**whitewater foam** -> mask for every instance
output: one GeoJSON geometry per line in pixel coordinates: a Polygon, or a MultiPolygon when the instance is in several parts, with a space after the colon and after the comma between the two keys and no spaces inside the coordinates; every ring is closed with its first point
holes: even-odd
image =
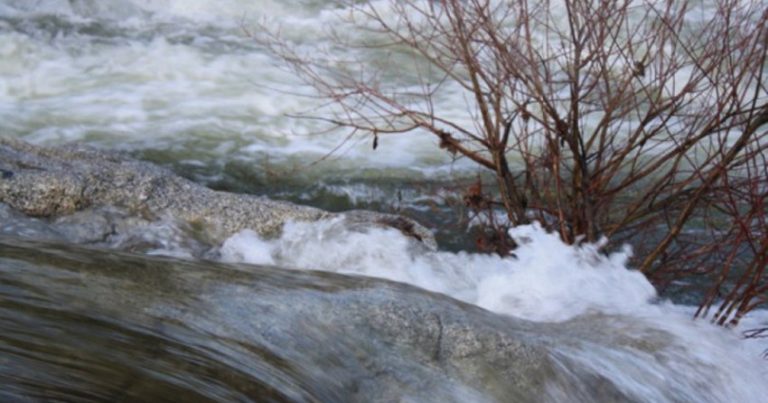
{"type": "Polygon", "coordinates": [[[765,386],[768,372],[759,358],[766,345],[757,340],[745,344],[737,332],[691,319],[691,308],[659,300],[654,288],[640,272],[628,268],[629,248],[605,256],[600,250],[602,244],[566,245],[554,234],[545,232],[538,224],[516,227],[509,232],[518,244],[514,257],[504,258],[493,255],[431,251],[393,229],[376,228],[360,229],[347,226],[342,217],[313,223],[291,222],[286,224],[279,238],[266,240],[249,230],[240,232],[227,240],[219,251],[224,261],[276,265],[287,268],[317,270],[390,279],[448,295],[495,312],[539,322],[558,322],[575,326],[597,326],[610,328],[609,339],[586,350],[582,347],[563,346],[558,349],[565,357],[616,383],[626,392],[642,401],[761,401],[768,391],[765,386]]]}
{"type": "MultiPolygon", "coordinates": [[[[192,159],[202,153],[218,159],[238,158],[290,167],[312,165],[312,170],[335,170],[338,165],[387,169],[394,168],[444,176],[449,171],[470,169],[474,165],[464,159],[450,165],[451,157],[437,147],[434,136],[424,133],[381,137],[374,153],[369,137],[355,137],[343,144],[332,158],[319,165],[312,164],[342,143],[349,133],[342,130],[330,131],[324,122],[289,117],[315,111],[324,103],[314,97],[315,92],[245,32],[261,23],[274,26],[311,56],[327,51],[332,27],[339,27],[349,21],[350,11],[328,2],[306,1],[299,6],[276,2],[181,0],[37,1],[33,7],[29,2],[8,0],[0,8],[0,117],[4,122],[4,134],[22,137],[31,142],[48,144],[87,140],[91,144],[130,150],[184,148],[192,159]],[[238,144],[237,153],[219,153],[198,144],[209,137],[238,144]]],[[[457,92],[447,91],[439,106],[445,113],[469,118],[464,98],[457,92]]],[[[332,49],[339,59],[380,60],[382,56],[378,50],[332,49]]],[[[399,70],[391,72],[394,81],[409,75],[399,70]]]]}
{"type": "Polygon", "coordinates": [[[541,321],[563,321],[590,312],[613,313],[633,313],[656,297],[654,288],[641,273],[629,270],[625,266],[629,250],[605,256],[599,252],[599,245],[569,246],[563,244],[556,234],[547,233],[537,224],[514,228],[511,234],[519,245],[514,258],[503,258],[493,255],[426,251],[395,229],[374,228],[365,230],[348,228],[342,218],[314,223],[294,222],[286,224],[279,239],[263,240],[252,231],[240,232],[226,241],[221,248],[223,260],[260,264],[275,264],[286,267],[371,276],[412,284],[428,290],[444,293],[496,312],[541,321]]]}

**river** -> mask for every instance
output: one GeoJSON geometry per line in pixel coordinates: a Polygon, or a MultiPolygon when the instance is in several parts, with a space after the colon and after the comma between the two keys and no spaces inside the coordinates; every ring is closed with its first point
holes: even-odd
{"type": "MultiPolygon", "coordinates": [[[[619,392],[600,394],[617,400],[715,402],[768,401],[768,367],[761,357],[766,345],[740,339],[740,330],[767,324],[765,312],[757,312],[737,329],[724,330],[690,318],[693,308],[661,299],[643,276],[627,267],[628,249],[605,257],[595,246],[570,247],[535,226],[517,228],[514,235],[521,245],[512,259],[474,253],[465,228],[454,223],[457,209],[446,190],[476,175],[470,162],[452,159],[432,137],[417,133],[382,137],[374,151],[369,137],[351,137],[342,131],[325,132],[321,121],[292,118],[319,106],[310,89],[247,34],[261,24],[281,27],[284,35],[302,49],[319,52],[330,46],[331,29],[349,18],[349,11],[324,0],[0,0],[0,133],[44,146],[79,141],[98,148],[123,150],[140,159],[151,161],[214,189],[266,195],[335,211],[359,208],[407,214],[435,228],[439,251],[420,249],[396,230],[375,229],[363,232],[345,228],[339,220],[287,224],[279,238],[266,240],[244,230],[213,250],[203,249],[185,229],[170,221],[144,225],[129,249],[118,241],[96,248],[74,246],[38,235],[48,232],[47,223],[16,216],[0,205],[0,344],[0,398],[5,401],[52,400],[79,401],[151,400],[156,401],[322,401],[387,399],[463,401],[504,400],[498,374],[478,378],[453,376],[394,345],[395,341],[349,326],[350,334],[310,319],[310,311],[294,311],[284,306],[289,298],[309,298],[320,290],[343,302],[360,287],[401,290],[391,280],[431,292],[404,290],[467,316],[511,326],[530,321],[531,332],[564,333],[563,338],[545,335],[561,365],[539,397],[550,401],[588,401],[598,378],[619,392]],[[249,317],[282,311],[284,321],[270,324],[249,317]],[[309,321],[298,336],[295,321],[309,321]],[[250,292],[262,297],[257,303],[243,296],[250,292]],[[332,355],[358,358],[331,360],[332,355]],[[387,383],[384,371],[397,380],[387,383]]],[[[464,99],[447,94],[438,106],[469,119],[464,99]]],[[[333,49],[375,63],[376,53],[333,49]]]]}

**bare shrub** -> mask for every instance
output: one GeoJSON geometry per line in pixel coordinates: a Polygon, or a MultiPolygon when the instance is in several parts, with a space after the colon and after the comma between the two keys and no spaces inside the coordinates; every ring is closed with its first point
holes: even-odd
{"type": "MultiPolygon", "coordinates": [[[[698,315],[705,315],[711,305],[723,300],[713,317],[719,324],[736,323],[741,315],[765,301],[766,231],[765,214],[768,99],[764,77],[768,35],[766,6],[760,1],[718,0],[693,1],[629,0],[527,1],[453,0],[393,0],[389,2],[345,2],[353,21],[333,46],[376,52],[381,57],[374,63],[337,57],[331,51],[320,57],[302,53],[272,32],[258,35],[259,40],[282,58],[330,103],[330,109],[313,117],[371,136],[375,150],[380,136],[411,132],[434,136],[440,147],[457,158],[467,158],[495,175],[494,199],[467,200],[481,211],[503,210],[507,222],[491,222],[498,227],[538,221],[570,243],[609,237],[616,242],[630,241],[642,259],[635,263],[659,286],[693,275],[709,276],[709,292],[698,315]],[[439,109],[440,100],[450,96],[465,99],[469,118],[439,109]],[[391,76],[399,67],[404,77],[391,76]]],[[[506,245],[495,249],[504,254],[506,245]]]]}

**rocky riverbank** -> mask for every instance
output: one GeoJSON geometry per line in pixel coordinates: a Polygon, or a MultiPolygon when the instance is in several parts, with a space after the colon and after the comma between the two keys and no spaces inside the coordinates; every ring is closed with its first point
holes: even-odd
{"type": "MultiPolygon", "coordinates": [[[[197,230],[207,242],[218,243],[241,230],[250,229],[265,237],[276,236],[287,221],[313,221],[330,218],[338,215],[323,210],[259,196],[215,191],[190,181],[154,164],[135,160],[122,153],[98,150],[77,144],[54,147],[40,147],[11,138],[0,137],[0,201],[23,215],[51,220],[60,228],[71,240],[99,240],[126,226],[126,220],[139,218],[148,221],[168,219],[183,223],[197,230]]],[[[435,248],[436,244],[430,231],[414,221],[404,217],[367,211],[352,211],[342,215],[350,225],[362,228],[373,226],[393,227],[430,248],[435,248]]]]}

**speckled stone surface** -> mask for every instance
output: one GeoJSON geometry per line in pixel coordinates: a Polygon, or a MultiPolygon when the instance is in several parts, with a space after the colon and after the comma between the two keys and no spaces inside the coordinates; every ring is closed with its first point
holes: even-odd
{"type": "MultiPolygon", "coordinates": [[[[147,162],[138,161],[120,153],[99,150],[76,144],[53,147],[39,147],[14,138],[0,137],[0,201],[20,212],[33,217],[56,217],[68,215],[90,207],[113,206],[125,209],[143,217],[172,217],[206,229],[210,239],[220,241],[245,228],[249,228],[266,237],[275,236],[287,220],[312,221],[332,217],[336,214],[314,208],[258,196],[215,191],[185,179],[168,170],[147,162]]],[[[431,232],[414,221],[403,217],[366,211],[356,211],[344,216],[356,224],[360,223],[393,227],[433,249],[436,245],[431,232]]]]}

